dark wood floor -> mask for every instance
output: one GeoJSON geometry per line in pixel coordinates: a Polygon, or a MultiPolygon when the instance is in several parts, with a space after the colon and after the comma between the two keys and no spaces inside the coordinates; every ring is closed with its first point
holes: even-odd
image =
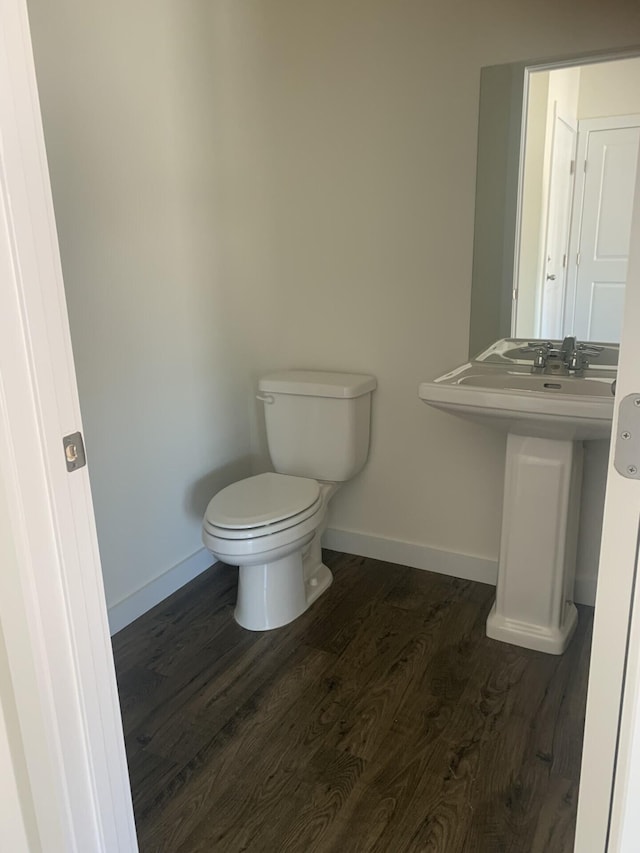
{"type": "Polygon", "coordinates": [[[330,590],[302,617],[286,628],[260,634],[245,631],[232,620],[238,570],[216,566],[113,638],[140,848],[142,852],[289,851],[479,853],[568,853],[572,851],[592,620],[591,609],[581,607],[579,629],[567,653],[558,658],[487,640],[483,628],[494,595],[491,587],[371,560],[325,552],[336,579],[330,590]]]}

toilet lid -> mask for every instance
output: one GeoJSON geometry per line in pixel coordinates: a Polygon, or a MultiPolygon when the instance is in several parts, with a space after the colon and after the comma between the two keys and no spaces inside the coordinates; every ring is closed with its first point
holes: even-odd
{"type": "Polygon", "coordinates": [[[316,480],[273,473],[265,473],[236,482],[222,490],[211,499],[205,514],[205,522],[209,525],[221,528],[240,530],[273,524],[299,514],[313,506],[320,498],[320,487],[316,480]]]}

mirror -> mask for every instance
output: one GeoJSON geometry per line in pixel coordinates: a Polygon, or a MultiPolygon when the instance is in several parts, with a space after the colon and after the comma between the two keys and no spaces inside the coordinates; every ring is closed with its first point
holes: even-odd
{"type": "Polygon", "coordinates": [[[474,356],[501,337],[561,339],[571,333],[582,340],[619,341],[636,165],[640,140],[640,57],[630,54],[543,65],[523,62],[483,68],[481,76],[470,339],[470,356],[474,356]]]}

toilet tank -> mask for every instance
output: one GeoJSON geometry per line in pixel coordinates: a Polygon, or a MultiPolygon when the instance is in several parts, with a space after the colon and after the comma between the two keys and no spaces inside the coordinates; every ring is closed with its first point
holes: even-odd
{"type": "Polygon", "coordinates": [[[359,472],[366,462],[369,448],[371,395],[376,386],[376,377],[360,374],[295,370],[267,374],[259,382],[260,396],[264,401],[267,438],[270,455],[276,472],[332,482],[344,482],[359,472]]]}

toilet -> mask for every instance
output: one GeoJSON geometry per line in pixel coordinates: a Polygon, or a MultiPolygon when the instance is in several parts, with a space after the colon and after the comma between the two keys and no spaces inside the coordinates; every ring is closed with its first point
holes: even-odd
{"type": "Polygon", "coordinates": [[[238,597],[234,615],[237,622],[246,629],[260,631],[281,627],[299,617],[332,583],[332,572],[322,563],[321,537],[326,525],[328,503],[340,484],[353,478],[366,463],[369,447],[371,396],[377,382],[373,376],[348,373],[292,370],[269,374],[260,379],[258,399],[264,404],[268,448],[275,472],[261,474],[238,481],[219,492],[210,501],[203,520],[203,543],[218,560],[239,567],[238,597]]]}

